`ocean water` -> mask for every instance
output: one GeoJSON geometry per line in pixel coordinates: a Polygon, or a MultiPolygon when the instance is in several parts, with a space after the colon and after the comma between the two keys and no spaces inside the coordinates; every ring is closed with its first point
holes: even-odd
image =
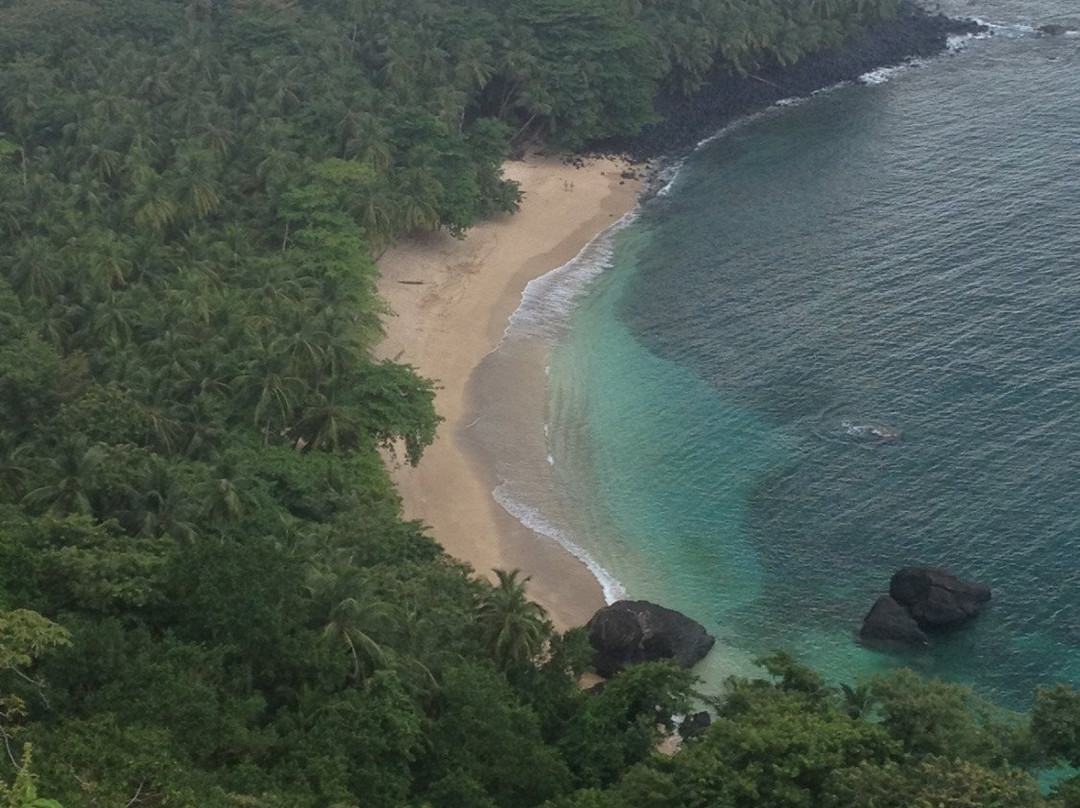
{"type": "Polygon", "coordinates": [[[786,648],[838,681],[902,665],[969,685],[1012,706],[1024,707],[1034,685],[1080,678],[1080,38],[1037,38],[1031,29],[1075,13],[1064,0],[981,0],[946,10],[995,22],[995,36],[956,43],[955,53],[767,111],[730,128],[686,159],[670,187],[567,267],[530,289],[506,340],[544,340],[550,347],[545,458],[502,475],[497,497],[509,510],[590,561],[611,598],[625,596],[657,600],[702,621],[720,642],[700,671],[712,686],[773,648],[786,648]],[[993,587],[993,604],[970,629],[936,640],[926,652],[890,656],[861,648],[854,639],[861,620],[896,568],[915,563],[939,565],[993,587]],[[871,425],[890,425],[904,434],[897,445],[863,440],[871,425]]]}

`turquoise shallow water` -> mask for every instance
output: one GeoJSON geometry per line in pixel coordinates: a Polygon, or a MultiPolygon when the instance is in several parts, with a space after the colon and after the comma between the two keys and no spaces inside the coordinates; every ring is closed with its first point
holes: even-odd
{"type": "MultiPolygon", "coordinates": [[[[1022,706],[1034,685],[1058,679],[1080,681],[1080,276],[1080,39],[1037,39],[1012,26],[955,54],[892,75],[885,84],[843,87],[745,122],[692,155],[667,194],[646,203],[635,221],[611,238],[602,260],[610,268],[589,286],[554,349],[550,366],[548,443],[558,499],[573,506],[561,529],[635,596],[659,600],[704,622],[721,640],[704,672],[712,682],[774,647],[785,647],[838,680],[900,664],[970,684],[1010,704],[1022,706]],[[862,617],[895,568],[911,563],[939,564],[994,587],[994,604],[972,629],[937,642],[928,653],[896,658],[861,649],[853,638],[862,617]],[[859,424],[889,423],[905,433],[901,445],[866,444],[852,437],[859,424]]],[[[1038,23],[1063,10],[1047,0],[1038,23]]]]}

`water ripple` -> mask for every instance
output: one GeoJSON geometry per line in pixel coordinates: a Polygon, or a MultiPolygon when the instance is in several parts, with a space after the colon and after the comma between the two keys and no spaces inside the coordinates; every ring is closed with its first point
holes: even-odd
{"type": "Polygon", "coordinates": [[[703,382],[703,389],[644,373],[630,352],[603,347],[637,381],[618,390],[623,399],[589,424],[586,441],[600,486],[620,502],[641,502],[664,474],[662,515],[640,531],[638,552],[679,581],[677,599],[713,619],[730,644],[757,652],[785,643],[838,677],[897,663],[856,648],[851,634],[895,567],[914,562],[939,563],[994,585],[995,605],[974,629],[942,641],[929,655],[900,661],[966,682],[1019,705],[1034,684],[1080,675],[1080,622],[1068,607],[1080,593],[1080,572],[1072,560],[1080,541],[1080,165],[1080,80],[1061,42],[1027,36],[973,42],[959,55],[892,76],[883,86],[844,88],[734,129],[690,159],[672,190],[641,212],[642,237],[625,283],[596,293],[615,295],[614,315],[595,305],[587,316],[617,316],[649,353],[703,382]],[[692,413],[679,423],[680,466],[667,453],[603,467],[605,441],[632,440],[647,446],[651,419],[624,424],[626,413],[692,413]],[[722,569],[728,545],[754,554],[754,597],[709,584],[700,566],[722,569]],[[885,445],[851,426],[887,424],[903,432],[902,443],[885,445]]]}

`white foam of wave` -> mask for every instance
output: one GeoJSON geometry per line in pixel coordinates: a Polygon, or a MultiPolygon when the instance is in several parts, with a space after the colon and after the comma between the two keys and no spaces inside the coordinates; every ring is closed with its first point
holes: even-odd
{"type": "Polygon", "coordinates": [[[858,83],[868,86],[874,86],[886,83],[895,75],[904,71],[912,67],[916,67],[920,65],[919,60],[913,60],[900,65],[879,68],[865,73],[858,77],[858,83]]]}
{"type": "Polygon", "coordinates": [[[563,333],[576,303],[590,283],[611,265],[613,235],[634,221],[638,214],[636,208],[592,240],[569,262],[529,282],[524,289],[519,307],[511,316],[503,337],[536,337],[549,341],[557,340],[563,333]]]}
{"type": "Polygon", "coordinates": [[[831,93],[840,88],[848,86],[851,82],[849,81],[841,81],[834,84],[811,91],[809,98],[817,97],[818,96],[831,93]]]}
{"type": "Polygon", "coordinates": [[[996,22],[976,17],[972,19],[978,24],[988,29],[986,32],[974,35],[974,38],[982,39],[990,36],[999,35],[1014,38],[1023,37],[1032,35],[1037,31],[1034,26],[1022,23],[1012,23],[996,22]]]}
{"type": "MultiPolygon", "coordinates": [[[[729,123],[696,143],[693,152],[697,151],[722,138],[739,128],[773,111],[786,109],[803,104],[811,97],[831,92],[841,87],[847,86],[851,82],[843,81],[812,91],[809,96],[784,98],[775,102],[769,107],[758,112],[749,113],[729,123]]],[[[686,158],[682,158],[662,167],[655,175],[658,184],[664,183],[655,195],[662,197],[669,195],[680,175],[686,158]]]]}
{"type": "Polygon", "coordinates": [[[656,195],[660,197],[665,197],[669,195],[677,179],[681,172],[685,159],[680,159],[664,166],[656,172],[656,180],[657,184],[663,183],[656,195]]]}
{"type": "Polygon", "coordinates": [[[496,487],[492,494],[497,503],[512,516],[531,530],[556,542],[568,552],[582,562],[601,585],[605,602],[610,604],[627,597],[627,593],[624,587],[618,579],[597,562],[590,554],[570,539],[564,532],[547,521],[539,511],[515,499],[512,495],[509,486],[504,483],[496,487]]]}
{"type": "Polygon", "coordinates": [[[700,149],[714,142],[760,118],[770,114],[770,110],[774,107],[790,106],[800,102],[800,99],[782,99],[771,107],[744,115],[730,122],[712,134],[698,142],[695,147],[695,151],[700,149]]]}
{"type": "MultiPolygon", "coordinates": [[[[511,316],[503,338],[514,336],[538,337],[551,341],[559,338],[577,301],[590,283],[611,265],[613,235],[638,219],[640,209],[636,208],[591,240],[571,261],[527,283],[518,308],[511,316]]],[[[667,196],[677,181],[685,163],[685,157],[662,166],[654,173],[654,184],[663,184],[655,196],[667,196]]],[[[769,112],[765,110],[738,118],[697,143],[694,152],[769,112]]],[[[790,106],[799,103],[801,99],[786,99],[774,106],[790,106]]]]}
{"type": "MultiPolygon", "coordinates": [[[[636,208],[591,240],[571,261],[527,283],[518,308],[511,316],[503,337],[537,337],[552,342],[562,336],[576,303],[592,281],[610,267],[613,254],[612,236],[638,218],[640,211],[636,208]]],[[[492,493],[494,499],[511,515],[535,532],[550,538],[584,563],[601,584],[606,602],[611,603],[626,596],[626,590],[617,579],[563,532],[546,521],[538,510],[511,498],[507,484],[501,484],[492,493]]],[[[656,184],[663,183],[656,196],[667,196],[678,180],[686,160],[682,158],[662,167],[654,175],[656,184]]],[[[746,115],[728,124],[696,144],[695,152],[744,125],[768,113],[764,111],[746,115]]],[[[902,65],[871,71],[858,79],[865,84],[881,84],[898,71],[921,64],[917,59],[902,65]]],[[[770,109],[782,109],[802,104],[807,98],[787,98],[776,102],[770,109]]],[[[814,91],[811,96],[830,92],[850,82],[841,82],[814,91]]],[[[549,435],[549,425],[544,423],[545,436],[549,435]]],[[[549,453],[548,464],[554,466],[554,459],[549,453]]],[[[550,366],[546,366],[545,375],[550,375],[550,366]]]]}
{"type": "Polygon", "coordinates": [[[946,50],[951,53],[955,53],[960,51],[967,47],[970,42],[975,39],[983,38],[987,35],[973,34],[964,34],[960,35],[952,35],[946,38],[946,50]]]}
{"type": "MultiPolygon", "coordinates": [[[[768,113],[769,109],[789,107],[801,103],[806,99],[798,98],[788,98],[775,102],[771,108],[757,112],[747,114],[729,123],[696,143],[691,153],[696,152],[745,125],[768,113]]],[[[656,196],[663,197],[668,196],[680,177],[686,158],[682,158],[662,167],[656,174],[657,184],[663,183],[662,187],[656,192],[656,196]]]]}

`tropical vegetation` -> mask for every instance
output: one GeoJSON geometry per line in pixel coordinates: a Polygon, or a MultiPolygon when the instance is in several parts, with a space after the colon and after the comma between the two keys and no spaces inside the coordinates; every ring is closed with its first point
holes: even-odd
{"type": "MultiPolygon", "coordinates": [[[[1030,718],[1001,714],[957,687],[900,676],[837,691],[782,656],[769,659],[762,680],[736,680],[714,703],[716,726],[672,759],[655,756],[656,742],[690,706],[693,677],[664,663],[631,668],[593,694],[577,687],[590,655],[581,631],[557,634],[513,571],[497,571],[494,584],[446,556],[421,524],[404,521],[384,461],[417,463],[438,426],[433,385],[404,365],[374,358],[385,308],[376,295],[377,257],[405,233],[438,228],[459,235],[482,217],[517,207],[517,189],[500,176],[506,154],[539,137],[564,148],[635,130],[651,119],[655,93],[693,91],[714,71],[747,72],[770,60],[792,61],[895,9],[892,0],[304,0],[0,0],[0,805],[10,808],[184,806],[513,808],[597,805],[882,806],[1044,804],[1030,772],[1059,762],[1080,765],[1080,701],[1068,687],[1040,692],[1030,718]]],[[[1066,779],[1051,802],[1073,804],[1080,788],[1066,779]]]]}

